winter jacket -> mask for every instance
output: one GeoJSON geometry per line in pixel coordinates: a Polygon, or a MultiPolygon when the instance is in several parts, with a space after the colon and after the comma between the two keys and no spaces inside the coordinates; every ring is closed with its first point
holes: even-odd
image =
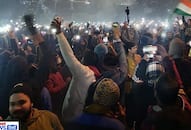
{"type": "Polygon", "coordinates": [[[66,83],[65,82],[63,79],[63,78],[60,72],[55,72],[57,73],[50,73],[49,76],[48,80],[46,82],[46,86],[50,93],[50,94],[54,94],[59,92],[64,88],[66,83]]]}
{"type": "Polygon", "coordinates": [[[63,34],[64,33],[61,33],[57,35],[57,36],[59,43],[60,48],[62,53],[63,59],[64,57],[65,62],[69,69],[72,74],[72,79],[70,83],[69,87],[64,100],[62,110],[63,121],[66,122],[77,116],[81,114],[84,106],[87,92],[90,85],[91,84],[96,81],[96,79],[94,75],[94,73],[89,67],[82,64],[78,61],[73,52],[67,40],[63,34]]]}
{"type": "MultiPolygon", "coordinates": [[[[48,111],[44,110],[39,110],[34,108],[33,110],[32,108],[32,117],[25,122],[20,122],[21,127],[20,125],[21,130],[64,130],[63,127],[60,122],[57,116],[54,114],[48,111]]],[[[9,116],[6,120],[15,120],[9,116]]]]}

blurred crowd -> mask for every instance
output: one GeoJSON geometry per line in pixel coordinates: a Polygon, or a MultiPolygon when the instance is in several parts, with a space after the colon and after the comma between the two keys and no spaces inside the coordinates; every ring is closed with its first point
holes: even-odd
{"type": "Polygon", "coordinates": [[[191,104],[191,19],[187,18],[183,16],[178,18],[170,23],[166,23],[142,20],[129,23],[128,21],[121,23],[116,22],[101,24],[96,24],[86,23],[76,24],[72,22],[64,24],[61,17],[55,17],[48,27],[44,26],[39,26],[32,20],[32,16],[28,16],[25,20],[20,30],[15,30],[16,26],[12,26],[5,32],[1,32],[0,38],[0,116],[5,120],[17,120],[21,121],[22,129],[36,129],[59,130],[63,129],[76,130],[96,129],[105,130],[173,130],[187,130],[191,129],[190,120],[191,104]],[[36,114],[38,110],[42,113],[43,111],[52,113],[47,113],[38,120],[40,114],[36,114]],[[34,125],[34,122],[43,123],[37,129],[34,125]],[[29,97],[30,101],[21,95],[16,95],[20,92],[29,97]],[[27,102],[30,104],[28,107],[24,106],[27,102]],[[34,111],[35,118],[30,115],[34,111]],[[24,99],[19,100],[20,96],[24,99]]]}

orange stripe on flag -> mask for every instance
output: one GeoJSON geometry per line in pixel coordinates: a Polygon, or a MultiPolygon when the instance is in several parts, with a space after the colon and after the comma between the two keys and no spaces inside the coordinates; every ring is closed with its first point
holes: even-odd
{"type": "Polygon", "coordinates": [[[191,0],[181,0],[181,4],[182,3],[189,7],[190,9],[191,7],[191,0]]]}

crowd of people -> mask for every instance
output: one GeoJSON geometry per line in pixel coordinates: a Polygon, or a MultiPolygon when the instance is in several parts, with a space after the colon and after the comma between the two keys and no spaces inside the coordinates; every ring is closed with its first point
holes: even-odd
{"type": "Polygon", "coordinates": [[[146,26],[142,24],[141,28],[138,31],[137,28],[126,21],[122,25],[117,22],[113,22],[110,29],[105,26],[95,26],[88,23],[82,26],[74,26],[72,22],[62,29],[63,19],[58,16],[54,18],[50,24],[50,29],[45,31],[43,27],[39,30],[35,25],[34,19],[33,15],[25,15],[23,18],[24,22],[23,29],[18,32],[11,30],[6,34],[1,35],[0,42],[0,105],[0,115],[3,120],[19,120],[22,130],[40,130],[44,129],[51,130],[85,130],[89,129],[110,130],[190,130],[191,108],[191,66],[191,19],[185,20],[184,16],[167,29],[161,26],[146,26]],[[150,30],[157,29],[154,31],[150,30]]]}

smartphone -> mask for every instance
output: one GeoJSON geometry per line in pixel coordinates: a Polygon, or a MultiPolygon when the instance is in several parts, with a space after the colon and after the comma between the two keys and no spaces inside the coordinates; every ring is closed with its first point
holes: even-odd
{"type": "Polygon", "coordinates": [[[189,41],[188,44],[191,48],[191,41],[189,41]]]}
{"type": "Polygon", "coordinates": [[[147,58],[152,59],[150,58],[154,58],[154,54],[146,54],[147,58]]]}
{"type": "Polygon", "coordinates": [[[149,45],[145,46],[143,48],[143,53],[155,54],[158,49],[157,50],[157,46],[149,45]]]}
{"type": "Polygon", "coordinates": [[[104,43],[107,43],[108,41],[108,37],[104,37],[103,40],[104,43]]]}

